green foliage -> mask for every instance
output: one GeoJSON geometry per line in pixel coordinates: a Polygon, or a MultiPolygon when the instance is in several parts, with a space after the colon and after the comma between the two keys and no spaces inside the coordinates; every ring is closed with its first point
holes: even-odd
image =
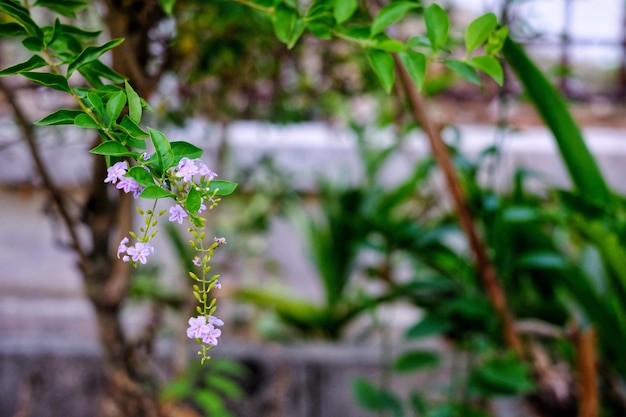
{"type": "Polygon", "coordinates": [[[591,203],[600,206],[610,204],[612,199],[608,188],[595,160],[585,144],[580,131],[568,110],[562,97],[547,80],[544,75],[528,57],[520,46],[508,38],[504,44],[503,52],[504,56],[524,86],[535,107],[545,122],[547,127],[552,131],[562,157],[563,161],[578,192],[591,203]]]}
{"type": "Polygon", "coordinates": [[[187,401],[200,409],[205,415],[225,417],[234,416],[227,408],[227,401],[238,401],[243,399],[245,394],[238,384],[245,377],[247,372],[245,368],[237,362],[226,359],[214,359],[210,368],[194,365],[189,367],[182,375],[165,386],[161,392],[161,401],[165,403],[176,401],[187,401]]]}

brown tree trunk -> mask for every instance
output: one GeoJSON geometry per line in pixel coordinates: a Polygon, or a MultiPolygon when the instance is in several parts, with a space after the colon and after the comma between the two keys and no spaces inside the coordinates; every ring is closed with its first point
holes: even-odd
{"type": "MultiPolygon", "coordinates": [[[[111,187],[104,183],[106,167],[103,157],[95,156],[93,164],[93,174],[87,201],[82,214],[82,220],[90,231],[90,249],[79,265],[83,276],[87,294],[94,307],[103,357],[104,368],[109,387],[98,413],[103,417],[161,416],[157,400],[158,388],[156,375],[151,366],[153,362],[137,341],[131,340],[124,334],[120,318],[120,313],[127,295],[131,277],[131,267],[115,257],[118,242],[132,229],[134,201],[131,195],[119,193],[112,199],[111,187]]],[[[147,99],[154,90],[162,72],[148,73],[147,66],[150,60],[148,33],[164,16],[157,0],[140,1],[106,0],[107,13],[105,17],[111,38],[124,38],[125,42],[113,50],[113,69],[129,78],[129,82],[142,98],[147,99]]]]}

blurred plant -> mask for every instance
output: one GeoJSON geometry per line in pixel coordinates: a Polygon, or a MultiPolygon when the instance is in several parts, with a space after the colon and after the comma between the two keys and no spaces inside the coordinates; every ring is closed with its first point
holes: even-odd
{"type": "Polygon", "coordinates": [[[219,417],[231,417],[235,415],[228,410],[227,402],[241,401],[245,394],[237,382],[246,376],[246,371],[244,367],[235,361],[222,358],[212,360],[210,367],[204,367],[193,364],[180,376],[166,385],[161,392],[160,397],[163,409],[169,410],[171,415],[180,415],[181,411],[181,404],[188,403],[192,405],[194,409],[199,409],[204,416],[219,417]],[[173,410],[180,414],[175,414],[173,410]]]}

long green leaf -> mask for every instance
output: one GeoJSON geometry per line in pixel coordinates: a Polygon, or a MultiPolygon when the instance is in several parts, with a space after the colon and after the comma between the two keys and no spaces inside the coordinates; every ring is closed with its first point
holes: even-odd
{"type": "Polygon", "coordinates": [[[30,59],[26,61],[12,66],[0,71],[0,76],[4,76],[11,75],[18,73],[35,69],[40,68],[47,65],[46,61],[38,55],[33,55],[30,59]]]}
{"type": "Polygon", "coordinates": [[[100,46],[90,46],[84,49],[73,62],[70,63],[67,70],[67,75],[68,77],[76,70],[87,64],[96,60],[103,54],[117,46],[123,42],[123,39],[113,39],[100,46]]]}
{"type": "Polygon", "coordinates": [[[524,86],[536,109],[553,134],[565,165],[575,187],[582,195],[598,205],[607,205],[611,199],[611,193],[594,158],[585,143],[580,130],[571,115],[562,97],[517,43],[508,38],[505,42],[502,52],[519,79],[524,86]]]}

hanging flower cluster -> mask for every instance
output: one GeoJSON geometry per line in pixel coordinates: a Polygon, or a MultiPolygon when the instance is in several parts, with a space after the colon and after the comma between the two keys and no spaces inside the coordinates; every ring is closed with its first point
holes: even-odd
{"type": "MultiPolygon", "coordinates": [[[[157,235],[158,218],[168,212],[168,221],[182,224],[187,220],[191,226],[187,229],[194,238],[189,242],[198,255],[193,258],[193,263],[199,271],[190,271],[189,275],[194,282],[193,293],[199,304],[196,309],[198,315],[189,319],[188,337],[197,341],[201,346],[202,362],[210,357],[206,353],[217,345],[222,331],[218,328],[225,323],[214,315],[216,307],[214,298],[209,298],[210,291],[215,288],[222,288],[217,275],[209,276],[210,268],[209,263],[215,249],[225,243],[225,238],[214,238],[211,246],[205,247],[204,218],[199,215],[206,210],[215,207],[220,200],[219,196],[230,193],[235,185],[227,181],[214,181],[218,175],[199,159],[181,155],[177,158],[174,152],[170,155],[164,155],[158,151],[152,156],[144,153],[136,158],[137,165],[132,167],[124,160],[113,163],[107,170],[107,175],[104,182],[112,184],[125,193],[132,193],[135,198],[155,198],[154,207],[148,210],[136,209],[145,219],[145,224],[139,228],[139,233],[132,232],[121,240],[117,249],[117,258],[134,266],[147,263],[149,257],[155,253],[155,248],[148,242],[157,235]],[[165,198],[173,203],[170,207],[157,213],[155,209],[158,198],[165,198]],[[169,156],[171,160],[168,166],[164,166],[164,156],[169,156]]],[[[185,144],[185,149],[192,154],[199,154],[190,144],[185,144]]],[[[151,130],[150,134],[159,139],[159,132],[151,130]]]]}

